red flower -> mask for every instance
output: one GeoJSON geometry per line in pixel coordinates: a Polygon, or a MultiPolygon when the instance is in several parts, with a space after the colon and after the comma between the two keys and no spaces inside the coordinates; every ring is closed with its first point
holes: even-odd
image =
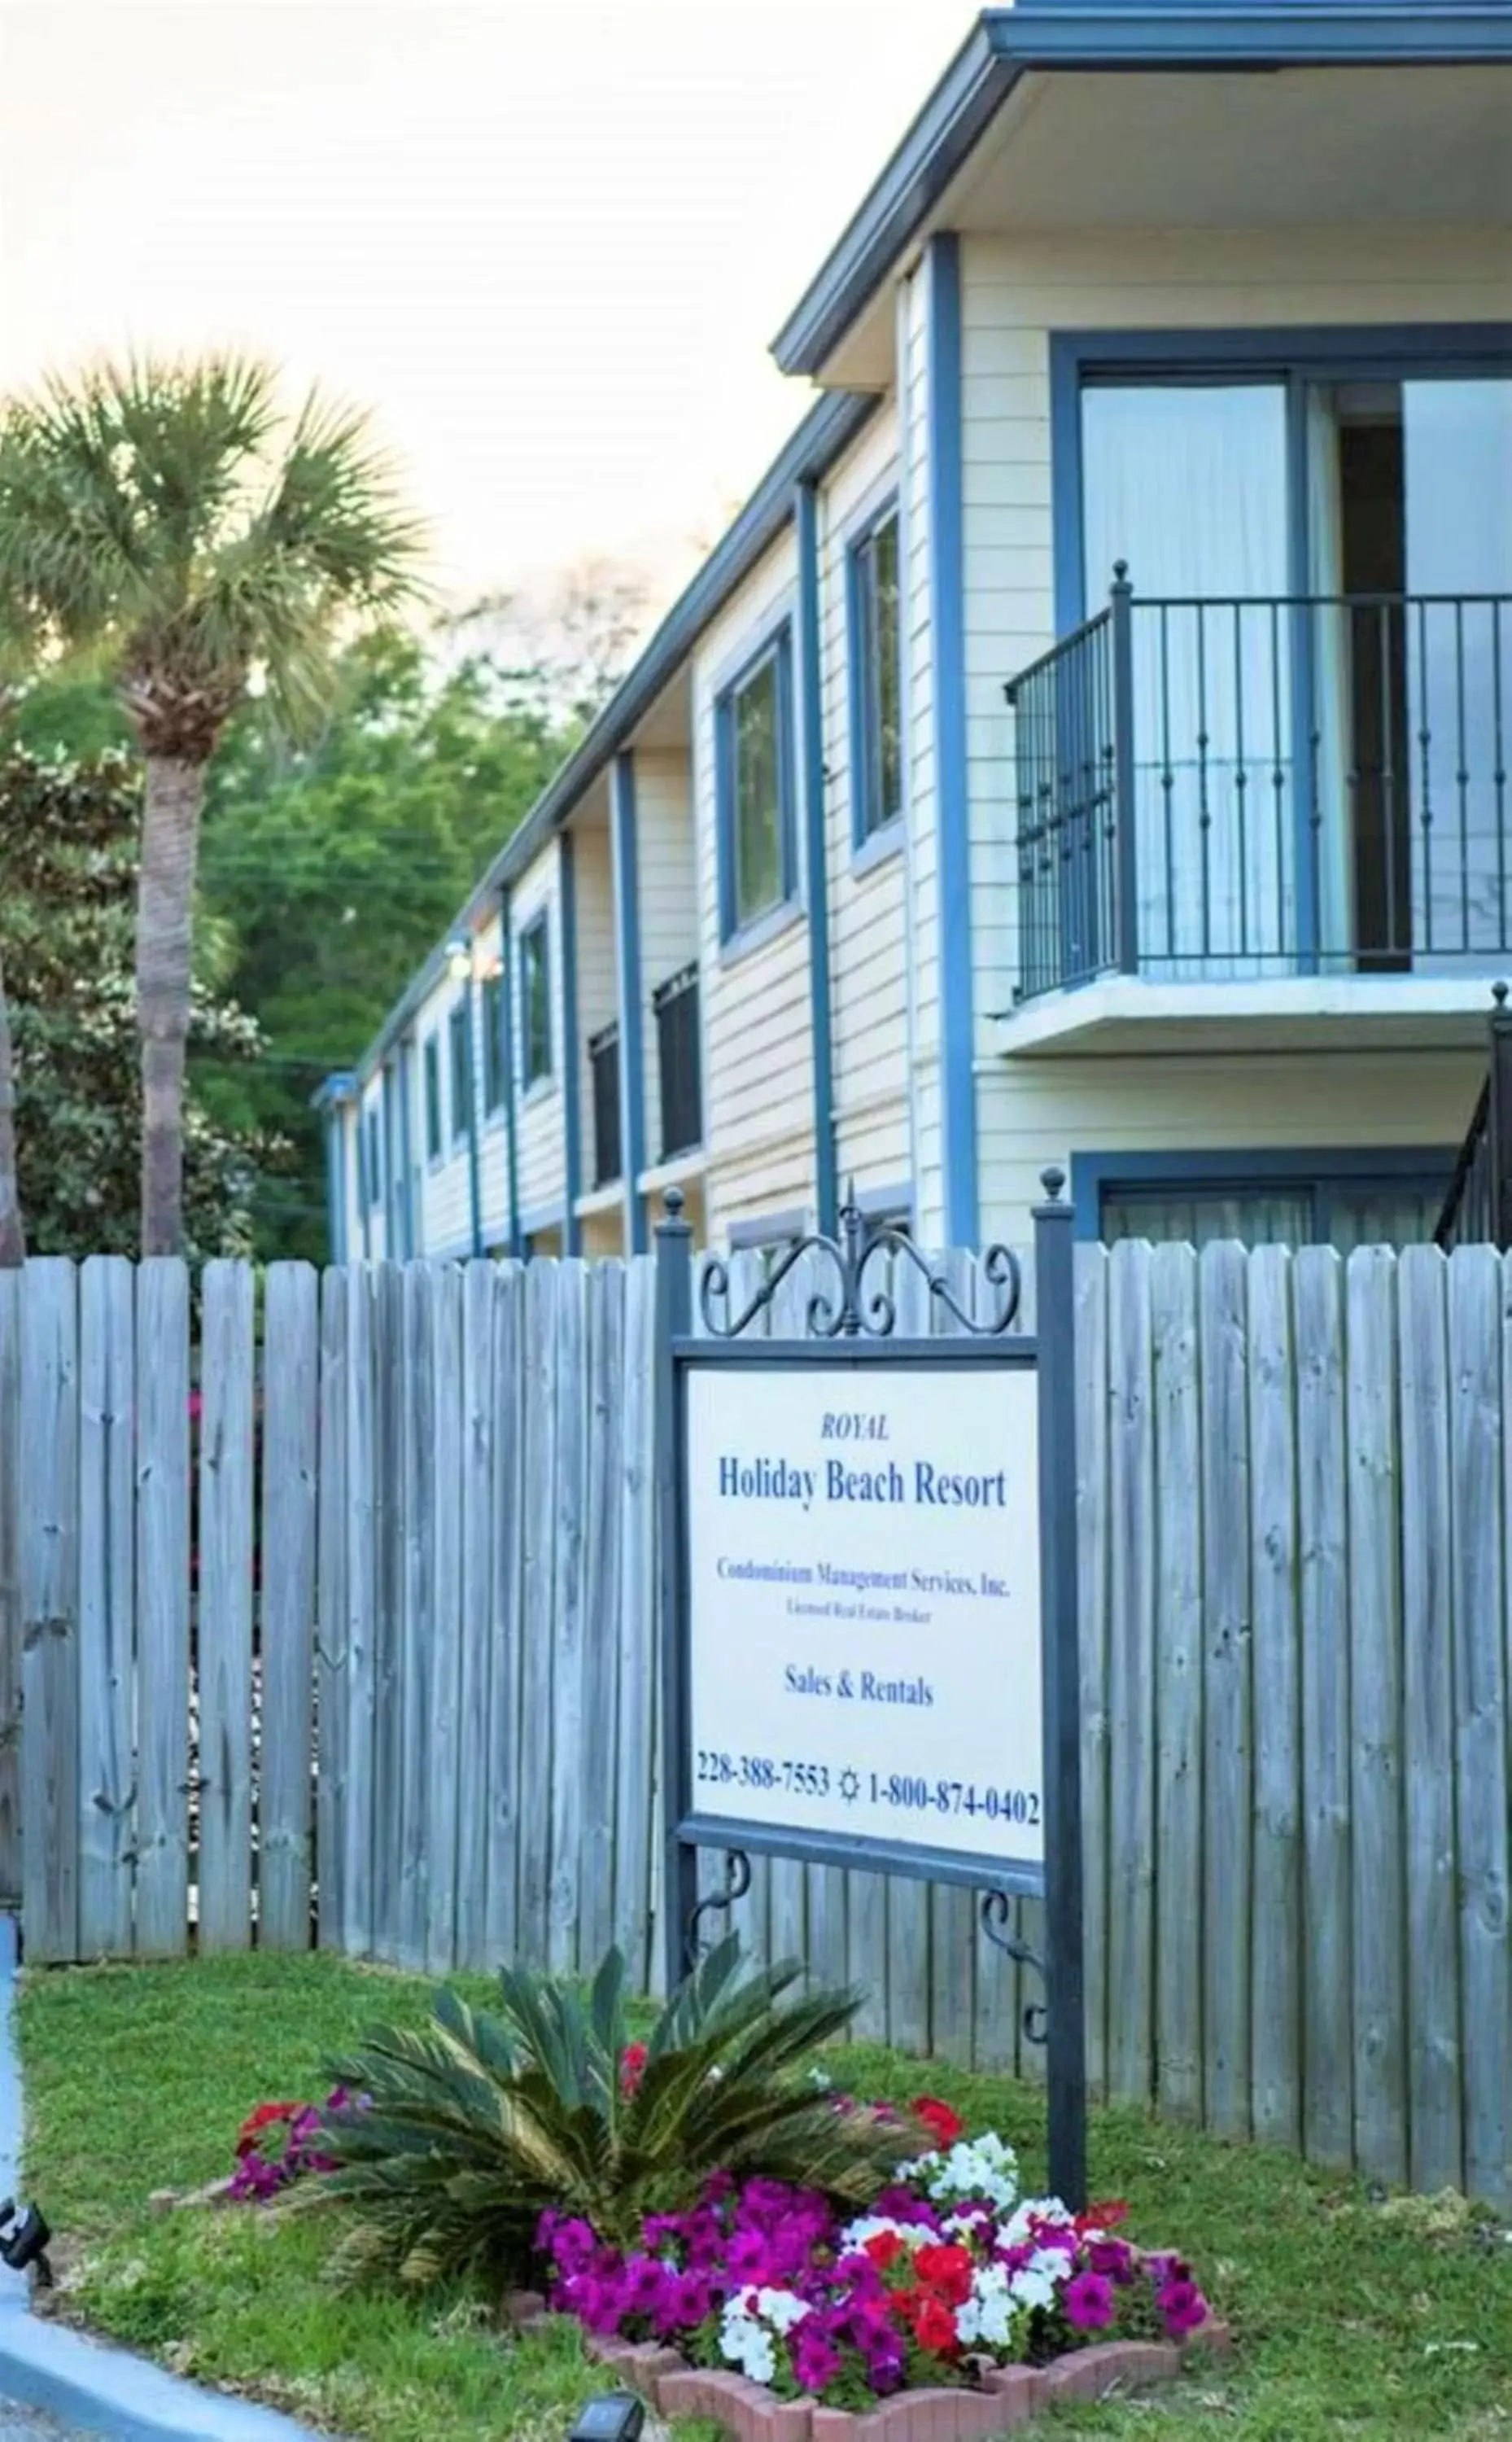
{"type": "Polygon", "coordinates": [[[644,2075],[648,2056],[647,2045],[640,2043],[628,2046],[622,2054],[620,2068],[620,2083],[623,2095],[628,2098],[635,2094],[644,2075]]]}
{"type": "Polygon", "coordinates": [[[241,2125],[235,2150],[240,2159],[256,2149],[259,2139],[264,2130],[274,2125],[291,2123],[303,2106],[295,2103],[269,2104],[259,2105],[241,2125]]]}
{"type": "Polygon", "coordinates": [[[915,2262],[920,2282],[947,2306],[956,2307],[965,2304],[973,2292],[973,2260],[967,2250],[955,2244],[926,2245],[917,2251],[915,2262]]]}
{"type": "Polygon", "coordinates": [[[914,2331],[920,2349],[936,2353],[945,2353],[956,2345],[956,2317],[939,2299],[927,2295],[920,2303],[914,2319],[914,2331]]]}
{"type": "Polygon", "coordinates": [[[965,2123],[944,2101],[929,2097],[916,2098],[910,2107],[915,2117],[923,2123],[933,2139],[937,2150],[947,2151],[963,2135],[965,2123]]]}
{"type": "Polygon", "coordinates": [[[864,2241],[863,2251],[880,2271],[886,2271],[904,2251],[902,2238],[894,2231],[884,2231],[874,2233],[864,2241]]]}
{"type": "Polygon", "coordinates": [[[1074,2217],[1072,2227],[1078,2239],[1083,2238],[1090,2231],[1107,2231],[1115,2228],[1128,2217],[1129,2206],[1124,2200],[1110,2199],[1095,2203],[1074,2217]]]}

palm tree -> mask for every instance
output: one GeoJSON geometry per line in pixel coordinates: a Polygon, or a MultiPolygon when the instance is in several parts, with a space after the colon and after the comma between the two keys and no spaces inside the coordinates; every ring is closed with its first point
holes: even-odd
{"type": "Polygon", "coordinates": [[[0,635],[37,663],[87,663],[109,670],[143,751],[146,777],[137,904],[137,981],[143,1090],[142,1254],[176,1252],[181,1235],[184,1063],[189,1018],[195,866],[207,767],[231,716],[251,688],[262,689],[296,731],[321,710],[333,682],[334,651],[353,619],[395,608],[416,596],[420,529],[400,511],[390,472],[373,450],[365,418],[309,400],[290,424],[279,407],[275,372],[257,361],[229,355],[185,363],[147,360],[104,366],[10,405],[0,423],[0,635]]]}

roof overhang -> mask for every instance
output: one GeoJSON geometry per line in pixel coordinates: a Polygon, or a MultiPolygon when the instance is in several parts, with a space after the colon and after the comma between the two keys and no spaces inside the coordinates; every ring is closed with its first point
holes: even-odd
{"type": "Polygon", "coordinates": [[[1301,68],[1459,66],[1512,63],[1512,9],[1506,0],[1019,0],[1019,6],[984,11],[772,346],[782,371],[822,377],[835,350],[904,255],[1023,80],[1058,72],[1212,71],[1265,74],[1301,68]]]}

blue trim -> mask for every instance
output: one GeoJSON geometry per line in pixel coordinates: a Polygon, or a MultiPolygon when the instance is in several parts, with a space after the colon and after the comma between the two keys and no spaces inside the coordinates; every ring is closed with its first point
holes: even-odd
{"type": "Polygon", "coordinates": [[[507,884],[500,891],[499,904],[502,967],[501,1005],[504,1094],[507,1214],[507,1235],[511,1252],[518,1261],[523,1252],[519,1203],[518,1134],[515,1041],[514,972],[511,894],[507,884]]]}
{"type": "Polygon", "coordinates": [[[328,1259],[333,1264],[343,1264],[346,1216],[344,1120],[341,1106],[334,1102],[327,1104],[323,1116],[326,1142],[328,1259]]]}
{"type": "Polygon", "coordinates": [[[1379,1180],[1383,1183],[1418,1183],[1432,1191],[1447,1186],[1458,1147],[1448,1143],[1442,1147],[1338,1148],[1272,1148],[1177,1153],[1080,1152],[1071,1154],[1071,1193],[1078,1238],[1095,1242],[1101,1237],[1102,1206],[1110,1192],[1154,1190],[1163,1186],[1198,1192],[1218,1188],[1261,1190],[1285,1184],[1327,1186],[1330,1181],[1379,1180]]]}
{"type": "Polygon", "coordinates": [[[359,1101],[355,1106],[356,1169],[357,1200],[362,1258],[364,1262],[371,1260],[371,1206],[372,1202],[368,1130],[368,1112],[365,1104],[359,1101]]]}
{"type": "Polygon", "coordinates": [[[902,522],[898,491],[893,489],[847,538],[845,566],[851,843],[853,862],[863,859],[875,841],[902,829],[902,811],[872,829],[865,822],[872,790],[873,741],[867,660],[869,643],[862,592],[862,554],[889,519],[898,526],[900,553],[900,680],[902,648],[902,522]]]}
{"type": "Polygon", "coordinates": [[[440,1024],[428,1032],[422,1046],[422,1092],[426,1163],[428,1170],[437,1168],[446,1158],[446,1135],[443,1089],[440,1024]]]}
{"type": "Polygon", "coordinates": [[[785,610],[719,685],[714,705],[716,829],[720,949],[735,952],[752,946],[758,930],[796,906],[799,889],[796,832],[792,613],[785,610]],[[777,702],[779,898],[743,921],[738,920],[736,899],[737,866],[734,831],[736,800],[735,748],[735,699],[769,663],[774,665],[777,702]]]}
{"type": "Polygon", "coordinates": [[[565,1210],[563,1220],[563,1253],[575,1257],[580,1251],[581,1232],[576,1205],[581,1190],[580,1101],[581,1097],[578,1027],[574,842],[571,830],[563,830],[558,837],[558,850],[561,957],[563,1122],[564,1134],[565,1210]]]}
{"type": "MultiPolygon", "coordinates": [[[[1222,329],[1058,332],[1049,335],[1054,589],[1057,633],[1069,633],[1089,614],[1084,581],[1081,394],[1085,377],[1182,381],[1214,374],[1246,379],[1394,379],[1405,372],[1451,378],[1512,372],[1512,322],[1485,323],[1270,326],[1222,329]]],[[[1294,587],[1304,592],[1308,556],[1306,530],[1305,431],[1297,432],[1298,405],[1292,404],[1288,471],[1292,488],[1291,573],[1294,587]]],[[[1140,571],[1129,571],[1138,594],[1140,571]]]]}
{"type": "Polygon", "coordinates": [[[412,1036],[404,1036],[398,1046],[400,1148],[403,1180],[401,1203],[403,1238],[400,1251],[407,1260],[418,1253],[417,1200],[413,1157],[411,1107],[415,1044],[412,1036]]]}
{"type": "Polygon", "coordinates": [[[804,817],[810,932],[809,957],[817,1224],[820,1232],[833,1237],[838,1224],[837,1167],[829,975],[818,513],[814,483],[807,479],[797,485],[794,508],[799,570],[798,616],[804,817]]]}
{"type": "Polygon", "coordinates": [[[638,814],[633,750],[624,750],[614,758],[610,780],[612,870],[618,950],[618,1003],[625,1244],[628,1254],[646,1253],[648,1246],[647,1214],[636,1183],[645,1166],[645,1062],[639,916],[638,814]]]}
{"type": "Polygon", "coordinates": [[[941,1151],[944,1214],[949,1245],[975,1246],[978,1210],[975,1079],[962,526],[961,343],[958,240],[949,231],[932,238],[929,249],[928,453],[931,619],[935,659],[935,735],[941,1075],[941,1151]]]}
{"type": "Polygon", "coordinates": [[[815,374],[917,234],[1019,80],[1032,71],[1213,67],[1222,69],[1493,63],[1512,60],[1512,14],[1500,0],[1018,0],[1018,6],[984,11],[772,344],[783,373],[815,374]]]}
{"type": "Polygon", "coordinates": [[[481,1158],[479,1118],[479,1062],[477,1054],[477,999],[475,983],[470,971],[465,988],[467,1107],[467,1150],[471,1251],[476,1258],[483,1253],[482,1212],[481,1158]]]}

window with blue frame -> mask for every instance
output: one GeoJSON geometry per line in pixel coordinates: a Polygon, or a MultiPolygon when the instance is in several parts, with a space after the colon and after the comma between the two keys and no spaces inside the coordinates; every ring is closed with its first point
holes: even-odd
{"type": "Polygon", "coordinates": [[[428,1161],[438,1161],[442,1155],[444,1131],[439,1041],[433,1033],[424,1045],[424,1090],[426,1150],[428,1161]]]}
{"type": "Polygon", "coordinates": [[[366,1173],[365,1183],[367,1199],[370,1205],[376,1206],[382,1202],[383,1175],[380,1118],[378,1110],[375,1106],[366,1113],[366,1173]]]}
{"type": "Polygon", "coordinates": [[[791,647],[791,632],[785,625],[718,699],[716,706],[717,786],[721,937],[728,940],[794,897],[796,873],[791,647]]]}
{"type": "Polygon", "coordinates": [[[900,525],[895,504],[877,517],[852,547],[849,556],[849,642],[851,693],[854,840],[859,847],[899,819],[902,805],[902,672],[900,596],[900,525]]]}
{"type": "Polygon", "coordinates": [[[447,1020],[452,1132],[454,1143],[466,1135],[471,1105],[471,1048],[469,1028],[469,1002],[464,997],[451,1011],[447,1020]]]}
{"type": "Polygon", "coordinates": [[[500,1109],[504,1100],[504,1067],[502,1035],[503,991],[501,975],[485,977],[482,989],[483,1102],[485,1113],[491,1115],[500,1109]]]}
{"type": "Polygon", "coordinates": [[[544,908],[522,929],[519,939],[521,1087],[525,1090],[550,1077],[552,1070],[552,1043],[548,916],[544,908]]]}
{"type": "Polygon", "coordinates": [[[1097,1231],[1106,1245],[1127,1238],[1185,1242],[1198,1248],[1228,1239],[1249,1245],[1327,1245],[1345,1254],[1363,1245],[1401,1246],[1430,1241],[1448,1189],[1454,1155],[1446,1153],[1361,1155],[1334,1157],[1277,1153],[1256,1157],[1139,1157],[1123,1167],[1116,1156],[1092,1163],[1097,1231]]]}

